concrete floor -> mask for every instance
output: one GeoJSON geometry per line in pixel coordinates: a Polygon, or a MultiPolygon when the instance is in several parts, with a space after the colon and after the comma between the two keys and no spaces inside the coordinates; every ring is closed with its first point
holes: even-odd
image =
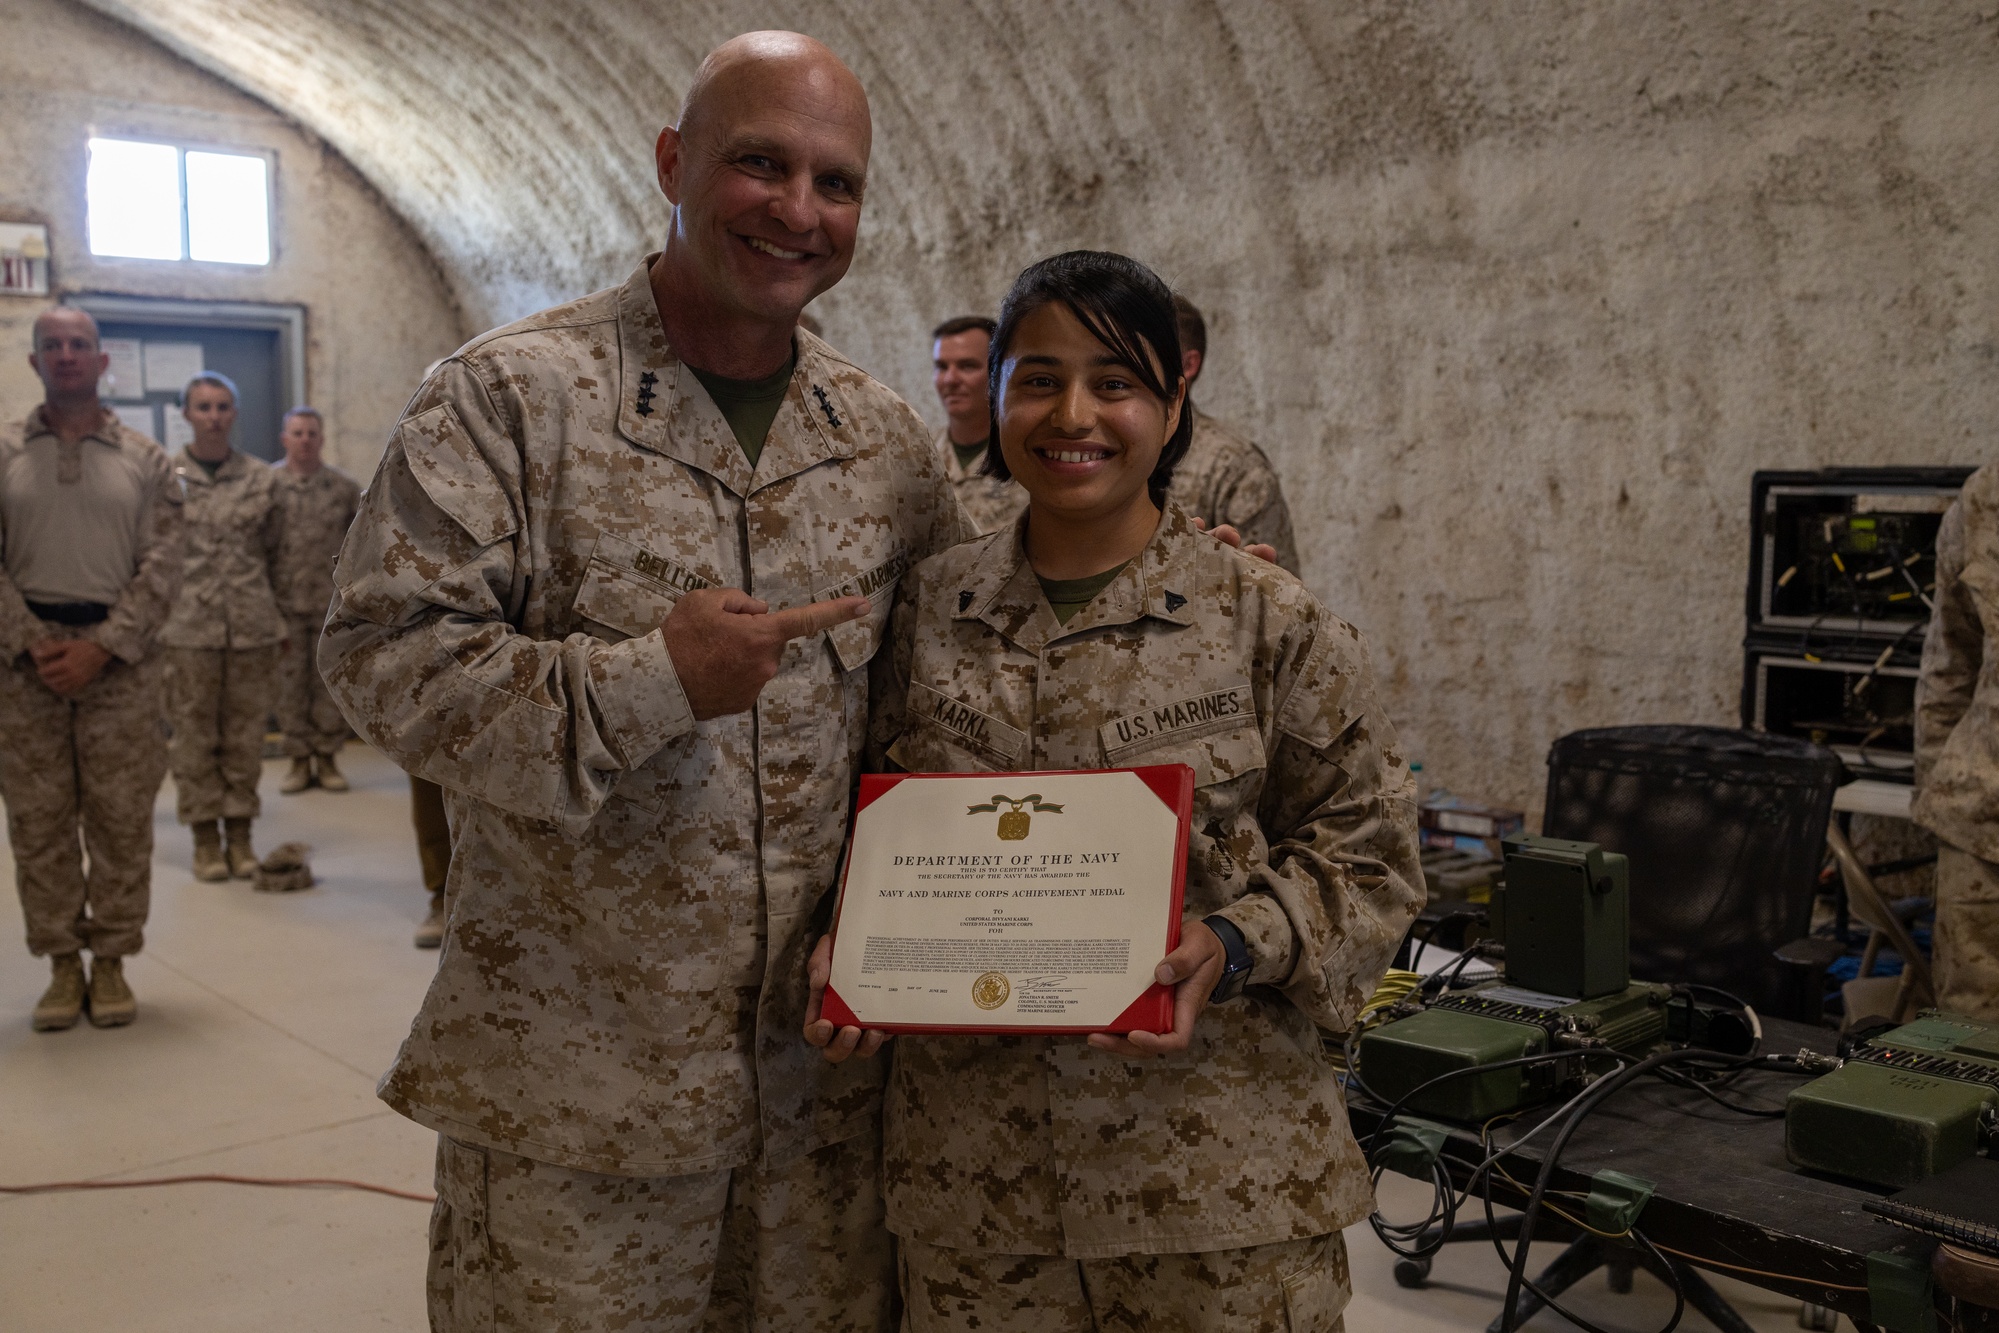
{"type": "MultiPolygon", "coordinates": [[[[189,838],[173,821],[170,783],[158,803],[154,903],[147,947],[126,968],[142,1009],[132,1028],[32,1034],[26,1018],[46,980],[45,964],[24,954],[16,898],[0,894],[0,1184],[204,1173],[342,1177],[427,1192],[433,1136],[385,1109],[372,1094],[423,992],[435,955],[412,949],[409,935],[422,910],[403,775],[373,751],[350,745],[343,760],[353,792],[276,796],[282,763],[266,765],[267,816],[256,826],[260,852],[290,839],[312,843],[319,887],[295,895],[257,895],[245,883],[197,884],[188,872],[189,838]]],[[[200,1185],[0,1198],[0,1329],[33,1333],[131,1329],[154,1333],[421,1331],[426,1207],[368,1193],[200,1185]]],[[[1393,1286],[1391,1258],[1364,1224],[1348,1234],[1356,1292],[1346,1323],[1353,1332],[1472,1333],[1493,1315],[1505,1279],[1490,1245],[1452,1245],[1437,1263],[1429,1289],[1408,1293],[1393,1286]]],[[[1671,1306],[1665,1289],[1641,1274],[1632,1296],[1612,1296],[1599,1276],[1575,1293],[1578,1312],[1620,1331],[1657,1329],[1671,1306]]],[[[1761,1333],[1794,1329],[1795,1304],[1725,1280],[1717,1282],[1761,1333]]],[[[1421,1187],[1391,1176],[1382,1193],[1392,1216],[1412,1216],[1428,1197],[1421,1187]]],[[[1545,1314],[1531,1328],[1568,1327],[1545,1314]]],[[[11,881],[12,865],[0,849],[0,875],[11,881]]],[[[1708,1327],[1690,1313],[1684,1327],[1708,1327]]]]}

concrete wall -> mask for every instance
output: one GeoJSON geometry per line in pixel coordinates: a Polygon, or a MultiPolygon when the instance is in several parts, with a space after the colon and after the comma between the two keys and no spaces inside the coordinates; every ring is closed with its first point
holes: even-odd
{"type": "Polygon", "coordinates": [[[0,420],[17,421],[40,397],[40,387],[26,361],[33,318],[66,292],[294,304],[306,307],[308,396],[327,414],[329,460],[365,478],[424,367],[462,341],[461,319],[440,271],[407,225],[333,147],[259,102],[121,24],[61,0],[0,0],[0,217],[50,225],[52,297],[0,296],[0,420]],[[88,252],[84,192],[87,138],[96,133],[275,152],[274,263],[262,268],[95,258],[88,252]]]}
{"type": "Polygon", "coordinates": [[[979,0],[689,0],[666,9],[647,0],[92,0],[286,111],[339,147],[420,232],[475,325],[620,279],[663,227],[648,150],[705,49],[752,26],[800,26],[844,52],[872,91],[878,138],[862,260],[821,311],[832,336],[930,413],[923,333],[939,316],[990,307],[1025,262],[1077,244],[1125,249],[1150,261],[1209,310],[1216,343],[1202,397],[1265,442],[1285,474],[1313,587],[1371,634],[1393,710],[1443,781],[1463,792],[1537,805],[1548,741],[1570,728],[1624,722],[1734,720],[1750,474],[1756,467],[1984,461],[1998,415],[1999,21],[1983,0],[1863,7],[1800,0],[1477,4],[1466,0],[979,0]]]}

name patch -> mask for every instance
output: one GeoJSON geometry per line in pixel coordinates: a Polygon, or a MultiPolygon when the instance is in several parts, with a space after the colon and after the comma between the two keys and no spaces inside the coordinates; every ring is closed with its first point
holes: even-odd
{"type": "Polygon", "coordinates": [[[905,550],[899,550],[888,559],[853,578],[815,593],[812,600],[816,602],[851,596],[862,596],[872,599],[885,590],[891,589],[910,566],[911,560],[905,550]]]}
{"type": "Polygon", "coordinates": [[[673,562],[640,547],[632,559],[632,568],[637,572],[669,587],[680,593],[713,586],[710,581],[673,562]]]}
{"type": "Polygon", "coordinates": [[[1008,763],[1017,762],[1026,749],[1027,737],[1025,733],[971,706],[950,698],[939,691],[920,682],[910,683],[908,701],[911,712],[932,722],[950,733],[962,744],[988,753],[1008,763]]]}
{"type": "Polygon", "coordinates": [[[1202,694],[1135,712],[1102,725],[1100,732],[1107,759],[1116,765],[1127,755],[1167,740],[1179,740],[1256,723],[1255,707],[1251,684],[1245,679],[1202,694]]]}

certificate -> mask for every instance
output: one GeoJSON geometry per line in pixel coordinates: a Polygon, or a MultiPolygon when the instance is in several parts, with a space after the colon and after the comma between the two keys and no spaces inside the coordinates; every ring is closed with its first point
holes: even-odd
{"type": "Polygon", "coordinates": [[[1157,963],[1178,944],[1194,774],[1185,764],[1101,771],[864,775],[834,929],[831,974],[821,1013],[835,1024],[916,1033],[1169,1031],[1173,992],[1154,981],[1157,963]]]}

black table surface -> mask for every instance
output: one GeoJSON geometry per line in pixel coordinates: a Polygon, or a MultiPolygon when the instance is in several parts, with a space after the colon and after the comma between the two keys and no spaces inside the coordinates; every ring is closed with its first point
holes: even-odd
{"type": "MultiPolygon", "coordinates": [[[[1636,1227],[1649,1239],[1695,1265],[1868,1321],[1866,1255],[1890,1250],[1927,1261],[1935,1243],[1862,1211],[1862,1203],[1893,1191],[1799,1169],[1785,1157],[1783,1120],[1748,1117],[1729,1111],[1695,1092],[1648,1077],[1613,1095],[1586,1118],[1564,1150],[1550,1189],[1587,1191],[1592,1174],[1611,1168],[1652,1181],[1656,1188],[1636,1227]]],[[[1838,1036],[1829,1030],[1763,1018],[1763,1053],[1833,1052],[1838,1036]]],[[[1732,1080],[1726,1095],[1749,1105],[1778,1107],[1803,1077],[1756,1070],[1732,1080]]],[[[1477,1128],[1458,1126],[1445,1147],[1445,1160],[1460,1186],[1480,1157],[1477,1128]]],[[[1558,1130],[1551,1128],[1502,1161],[1514,1178],[1528,1188],[1558,1130]]],[[[1364,1145],[1384,1112],[1355,1087],[1350,1100],[1350,1118],[1364,1145]]],[[[1518,1138],[1558,1109],[1555,1103],[1531,1111],[1495,1132],[1494,1147],[1518,1138]]],[[[1517,1207],[1525,1198],[1502,1179],[1495,1181],[1493,1202],[1517,1207]]],[[[1529,1273],[1552,1261],[1561,1246],[1536,1242],[1529,1273]]],[[[1574,1234],[1544,1212],[1536,1237],[1574,1234]]],[[[1458,1215],[1461,1222],[1484,1216],[1476,1195],[1458,1215]]]]}

